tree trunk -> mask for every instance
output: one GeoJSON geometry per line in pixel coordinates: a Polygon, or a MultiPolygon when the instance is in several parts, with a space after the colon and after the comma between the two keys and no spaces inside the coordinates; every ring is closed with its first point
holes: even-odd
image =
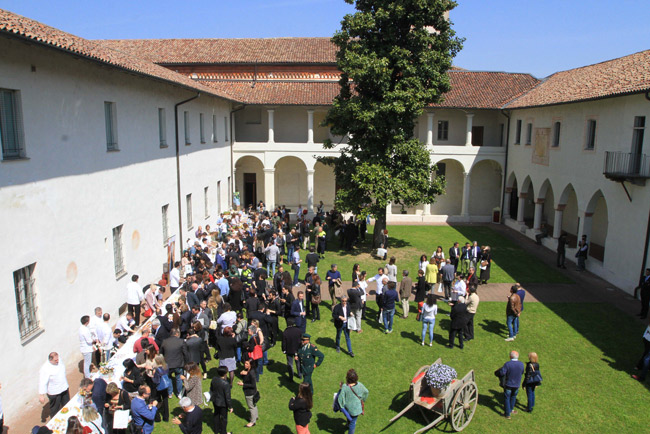
{"type": "Polygon", "coordinates": [[[379,248],[384,242],[384,231],[386,228],[386,215],[385,211],[379,215],[375,215],[375,221],[373,235],[373,249],[379,248]]]}

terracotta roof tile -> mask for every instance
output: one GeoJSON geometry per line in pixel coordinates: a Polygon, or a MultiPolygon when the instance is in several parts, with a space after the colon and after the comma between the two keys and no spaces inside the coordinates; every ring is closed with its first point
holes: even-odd
{"type": "Polygon", "coordinates": [[[253,81],[205,81],[205,85],[213,88],[220,92],[236,95],[238,100],[246,104],[259,105],[267,104],[278,105],[307,105],[322,106],[331,105],[334,98],[339,92],[339,86],[337,82],[297,82],[258,81],[253,88],[253,81]]]}
{"type": "Polygon", "coordinates": [[[271,38],[243,39],[196,39],[102,40],[101,43],[114,49],[134,53],[159,64],[191,64],[254,63],[292,63],[315,64],[335,64],[336,48],[328,37],[310,38],[271,38]]]}
{"type": "Polygon", "coordinates": [[[519,108],[575,102],[642,92],[650,90],[650,49],[638,53],[600,63],[556,73],[550,76],[533,89],[509,104],[507,108],[519,108]]]}
{"type": "Polygon", "coordinates": [[[234,99],[227,94],[205,86],[185,76],[174,72],[168,69],[131,55],[108,48],[97,42],[84,39],[5,10],[0,9],[0,34],[7,34],[55,48],[99,62],[142,75],[169,82],[191,89],[230,99],[234,99]]]}

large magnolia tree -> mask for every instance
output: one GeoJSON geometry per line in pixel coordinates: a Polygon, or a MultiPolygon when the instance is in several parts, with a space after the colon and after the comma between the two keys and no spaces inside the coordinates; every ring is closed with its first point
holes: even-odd
{"type": "Polygon", "coordinates": [[[462,46],[462,40],[456,37],[446,16],[457,3],[445,0],[344,0],[356,6],[357,12],[344,17],[341,30],[333,36],[332,41],[338,47],[337,64],[341,74],[339,95],[335,98],[324,122],[336,136],[350,135],[346,145],[327,141],[324,146],[329,149],[340,146],[340,156],[322,160],[333,165],[338,187],[335,203],[338,210],[362,216],[373,215],[376,220],[373,246],[378,246],[381,234],[386,226],[386,208],[389,202],[410,206],[434,202],[436,196],[444,193],[444,179],[431,176],[435,169],[425,145],[413,136],[416,121],[427,105],[439,102],[450,87],[447,71],[451,68],[453,58],[462,46]]]}

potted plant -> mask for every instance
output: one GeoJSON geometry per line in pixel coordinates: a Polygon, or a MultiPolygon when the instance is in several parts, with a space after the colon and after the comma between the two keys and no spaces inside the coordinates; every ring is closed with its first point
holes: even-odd
{"type": "Polygon", "coordinates": [[[444,364],[438,363],[434,363],[429,368],[424,378],[425,382],[431,389],[432,395],[436,397],[444,395],[445,390],[453,380],[457,378],[457,373],[454,368],[444,364]]]}

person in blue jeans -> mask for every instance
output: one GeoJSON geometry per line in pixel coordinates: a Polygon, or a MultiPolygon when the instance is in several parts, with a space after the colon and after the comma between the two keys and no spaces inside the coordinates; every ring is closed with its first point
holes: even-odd
{"type": "Polygon", "coordinates": [[[426,333],[428,328],[429,336],[429,346],[432,346],[434,336],[435,318],[437,314],[437,308],[436,297],[432,294],[428,294],[426,301],[422,306],[422,310],[420,318],[422,322],[421,345],[424,346],[426,333]]]}
{"type": "Polygon", "coordinates": [[[297,244],[293,253],[293,256],[291,260],[293,271],[294,269],[294,274],[293,285],[298,287],[299,283],[299,277],[300,269],[302,261],[300,258],[300,246],[297,244]]]}
{"type": "Polygon", "coordinates": [[[393,321],[395,310],[395,302],[399,300],[399,295],[396,290],[396,282],[389,281],[387,285],[388,289],[384,292],[383,299],[383,318],[385,333],[392,333],[393,329],[393,321]]]}
{"type": "Polygon", "coordinates": [[[505,376],[504,397],[505,410],[504,415],[506,419],[510,419],[512,414],[518,413],[515,409],[516,399],[524,371],[524,364],[518,360],[519,355],[517,351],[510,351],[510,361],[506,362],[503,367],[496,371],[495,374],[500,377],[505,376]]]}
{"type": "Polygon", "coordinates": [[[348,318],[351,312],[348,302],[348,297],[345,295],[341,295],[341,302],[333,308],[332,315],[337,332],[336,333],[336,349],[337,353],[340,353],[340,341],[341,333],[344,333],[347,346],[348,352],[351,357],[354,357],[351,345],[350,335],[348,327],[348,318]]]}
{"type": "Polygon", "coordinates": [[[521,312],[521,301],[519,296],[517,293],[518,288],[515,284],[511,288],[506,310],[507,320],[507,325],[509,333],[509,337],[504,340],[507,341],[513,341],[516,337],[518,333],[519,325],[517,319],[521,312]]]}
{"type": "Polygon", "coordinates": [[[540,383],[535,381],[533,378],[536,372],[539,371],[538,355],[534,352],[528,354],[529,361],[526,365],[524,380],[524,387],[526,391],[527,399],[527,407],[526,411],[530,413],[532,412],[535,404],[535,389],[540,383]]]}
{"type": "Polygon", "coordinates": [[[364,403],[367,398],[369,393],[366,387],[358,381],[358,375],[354,369],[350,369],[346,375],[346,384],[341,386],[340,392],[338,394],[337,400],[342,412],[343,412],[348,420],[348,434],[354,434],[355,432],[357,420],[359,415],[363,414],[364,403]]]}

